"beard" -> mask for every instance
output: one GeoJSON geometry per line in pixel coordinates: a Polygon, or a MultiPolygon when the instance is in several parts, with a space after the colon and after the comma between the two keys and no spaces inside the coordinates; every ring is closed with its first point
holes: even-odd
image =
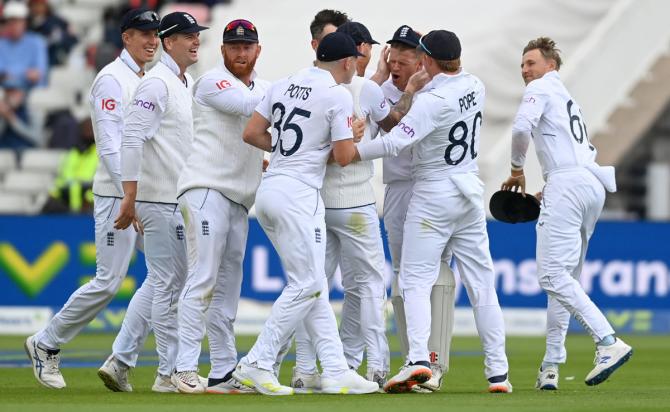
{"type": "Polygon", "coordinates": [[[252,59],[248,59],[246,63],[242,64],[241,63],[237,63],[224,54],[224,63],[226,68],[234,75],[239,78],[247,76],[251,74],[254,69],[257,57],[255,57],[252,59]]]}

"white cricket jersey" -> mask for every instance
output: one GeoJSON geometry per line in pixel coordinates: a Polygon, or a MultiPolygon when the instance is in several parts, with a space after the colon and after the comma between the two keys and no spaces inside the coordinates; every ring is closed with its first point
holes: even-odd
{"type": "Polygon", "coordinates": [[[322,185],[326,165],[331,149],[331,141],[350,139],[354,136],[351,129],[353,109],[351,94],[342,86],[337,84],[329,72],[316,67],[309,67],[292,76],[274,83],[256,109],[258,113],[270,122],[272,137],[272,151],[269,167],[264,177],[276,175],[286,175],[301,181],[309,186],[320,189],[322,185]]]}
{"type": "Polygon", "coordinates": [[[137,89],[127,115],[122,145],[123,148],[141,148],[141,159],[123,155],[121,159],[122,177],[123,181],[138,181],[136,201],[177,204],[177,181],[192,143],[193,134],[192,95],[191,90],[193,81],[189,73],[184,74],[186,81],[182,82],[178,76],[180,69],[168,53],[163,53],[160,61],[145,75],[137,89]]]}
{"type": "Polygon", "coordinates": [[[248,211],[253,205],[256,191],[261,180],[263,151],[245,143],[242,138],[242,133],[254,109],[262,99],[270,84],[266,80],[258,79],[253,73],[251,86],[247,86],[227,69],[223,63],[208,71],[196,81],[193,87],[193,96],[194,135],[192,149],[181,172],[178,183],[178,195],[195,188],[210,188],[218,191],[228,199],[244,206],[248,211]]]}
{"type": "MultiPolygon", "coordinates": [[[[383,183],[387,184],[395,182],[412,180],[411,172],[412,154],[411,147],[399,153],[396,157],[383,158],[383,183]]],[[[381,84],[381,88],[387,101],[391,107],[395,106],[402,96],[403,92],[396,87],[390,79],[381,84]]],[[[385,134],[382,129],[381,134],[385,134]]]]}
{"type": "Polygon", "coordinates": [[[361,159],[366,160],[386,156],[396,156],[408,147],[412,146],[412,176],[414,180],[440,180],[449,175],[456,173],[478,172],[477,159],[485,98],[485,87],[477,77],[462,70],[457,75],[438,74],[430,82],[432,89],[418,95],[409,112],[391,132],[364,145],[357,146],[361,159]]]}
{"type": "MultiPolygon", "coordinates": [[[[372,161],[353,162],[344,168],[335,163],[328,164],[326,170],[321,194],[326,208],[334,208],[338,209],[358,207],[375,203],[375,197],[374,190],[370,181],[374,175],[374,166],[372,161]]],[[[354,114],[357,118],[366,120],[365,132],[361,142],[368,142],[378,134],[379,128],[377,123],[387,117],[390,111],[389,107],[379,86],[370,80],[355,75],[351,83],[341,85],[350,92],[353,100],[354,114]]]]}
{"type": "Polygon", "coordinates": [[[121,145],[124,128],[124,117],[133,100],[134,92],[142,79],[138,74],[142,70],[134,61],[128,52],[124,49],[119,57],[102,69],[95,78],[89,94],[89,102],[97,153],[101,160],[98,165],[93,181],[93,193],[99,196],[114,197],[122,197],[120,155],[121,145]]]}
{"type": "Polygon", "coordinates": [[[516,167],[522,167],[525,161],[525,156],[529,139],[533,138],[539,162],[542,168],[545,179],[550,172],[556,169],[594,164],[596,156],[596,151],[589,141],[580,106],[571,96],[561,81],[558,72],[550,71],[541,78],[530,82],[526,87],[522,102],[514,120],[513,129],[512,164],[516,167]]]}

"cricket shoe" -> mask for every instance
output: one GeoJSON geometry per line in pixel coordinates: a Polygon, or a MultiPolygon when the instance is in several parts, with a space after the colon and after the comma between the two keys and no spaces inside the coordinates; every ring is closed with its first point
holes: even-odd
{"type": "Polygon", "coordinates": [[[193,370],[194,371],[175,371],[171,376],[171,381],[173,385],[177,387],[177,388],[180,393],[193,394],[205,393],[206,387],[202,385],[200,378],[198,375],[197,371],[193,370]]]}
{"type": "Polygon", "coordinates": [[[272,371],[270,371],[258,368],[255,363],[251,364],[241,361],[237,366],[233,373],[233,377],[242,384],[253,389],[259,393],[272,396],[293,395],[294,391],[293,388],[281,385],[272,371]]]}
{"type": "Polygon", "coordinates": [[[378,383],[367,380],[354,371],[350,369],[335,378],[331,378],[321,377],[321,393],[328,394],[338,394],[353,395],[375,393],[380,389],[378,383]]]}
{"type": "Polygon", "coordinates": [[[442,384],[443,372],[442,368],[439,364],[435,363],[431,363],[430,367],[432,374],[431,378],[427,381],[423,383],[418,385],[420,387],[428,390],[432,392],[440,391],[442,384]]]}
{"type": "Polygon", "coordinates": [[[608,346],[596,346],[596,354],[594,362],[595,367],[591,371],[585,378],[585,383],[590,386],[597,385],[608,379],[610,375],[630,359],[633,353],[633,348],[617,337],[615,343],[608,346]]]}
{"type": "Polygon", "coordinates": [[[244,385],[237,381],[234,377],[230,376],[227,380],[225,379],[217,379],[209,378],[207,385],[207,393],[222,394],[254,394],[257,392],[255,390],[244,385]]]}
{"type": "Polygon", "coordinates": [[[383,388],[387,381],[387,371],[374,370],[368,369],[366,376],[367,380],[377,383],[379,387],[378,392],[384,393],[383,388]]]}
{"type": "Polygon", "coordinates": [[[179,392],[178,388],[173,384],[171,380],[171,376],[165,375],[157,374],[155,380],[154,384],[153,384],[151,389],[153,392],[164,393],[175,393],[179,392]]]}
{"type": "Polygon", "coordinates": [[[388,393],[403,393],[410,392],[415,385],[424,383],[432,377],[432,372],[427,361],[421,361],[414,364],[410,363],[402,367],[399,373],[388,380],[383,390],[388,393]]]}
{"type": "Polygon", "coordinates": [[[98,376],[103,382],[106,387],[112,391],[117,392],[131,392],[134,390],[128,381],[128,377],[129,367],[116,359],[112,353],[98,370],[98,376]]]}
{"type": "Polygon", "coordinates": [[[291,381],[291,385],[294,389],[295,393],[304,394],[319,393],[321,389],[321,377],[318,371],[313,373],[305,373],[300,371],[295,367],[293,367],[291,381]]]}
{"type": "Polygon", "coordinates": [[[537,378],[535,386],[536,389],[545,390],[558,390],[559,378],[559,373],[557,367],[547,367],[543,369],[541,368],[539,369],[537,378]]]}
{"type": "Polygon", "coordinates": [[[27,338],[24,344],[24,348],[31,362],[35,378],[43,385],[49,388],[60,389],[66,386],[64,379],[59,369],[60,358],[59,354],[60,350],[53,350],[41,348],[35,340],[34,335],[27,338]]]}
{"type": "Polygon", "coordinates": [[[508,378],[508,374],[507,374],[492,377],[488,379],[489,384],[488,389],[489,393],[513,393],[513,388],[508,378]]]}

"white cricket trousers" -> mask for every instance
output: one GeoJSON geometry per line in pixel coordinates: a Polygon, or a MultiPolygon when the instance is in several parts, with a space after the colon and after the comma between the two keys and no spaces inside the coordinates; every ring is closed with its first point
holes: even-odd
{"type": "Polygon", "coordinates": [[[328,286],[324,268],[326,237],[323,202],[318,190],[294,178],[280,175],[275,175],[263,178],[256,196],[256,209],[259,222],[278,253],[287,279],[287,283],[278,299],[274,303],[269,317],[255,343],[243,361],[256,364],[259,368],[271,371],[281,349],[291,336],[300,322],[304,322],[307,333],[314,344],[325,376],[334,378],[348,369],[338,332],[336,319],[328,300],[328,286]]]}
{"type": "Polygon", "coordinates": [[[408,362],[429,361],[428,342],[431,330],[431,288],[436,282],[443,253],[446,247],[452,251],[474,312],[475,321],[485,355],[485,374],[487,378],[508,373],[508,364],[505,352],[505,336],[504,323],[495,288],[494,270],[490,253],[483,202],[483,185],[475,173],[467,173],[448,177],[438,181],[415,181],[404,227],[401,266],[399,278],[399,286],[403,297],[406,316],[409,345],[408,362]]]}
{"type": "Polygon", "coordinates": [[[150,324],[154,331],[159,362],[158,373],[162,375],[170,375],[173,371],[178,350],[177,317],[177,303],[185,280],[187,268],[185,239],[183,219],[176,205],[146,202],[136,202],[136,212],[144,228],[144,250],[148,273],[147,277],[132,299],[120,333],[114,343],[113,352],[119,355],[118,359],[131,366],[141,348],[139,339],[128,339],[129,332],[136,328],[146,331],[146,323],[150,324]],[[147,311],[148,306],[151,310],[147,311]]]}
{"type": "Polygon", "coordinates": [[[122,230],[114,230],[114,220],[118,215],[121,199],[110,197],[103,197],[95,195],[94,201],[95,240],[96,248],[96,276],[74,292],[59,312],[47,323],[46,327],[36,334],[36,341],[46,348],[55,349],[72,340],[114,297],[118,291],[127,273],[128,266],[136,243],[137,235],[133,228],[122,230]]]}
{"type": "Polygon", "coordinates": [[[186,191],[179,199],[179,207],[185,222],[188,265],[188,276],[178,305],[179,331],[179,351],[176,364],[177,371],[197,371],[202,342],[206,329],[209,339],[211,368],[209,376],[213,378],[222,378],[236,366],[237,358],[233,326],[236,316],[241,291],[242,277],[242,268],[248,232],[248,216],[245,207],[231,201],[218,191],[206,188],[199,188],[186,191]]]}
{"type": "Polygon", "coordinates": [[[550,363],[562,363],[566,361],[565,339],[571,313],[592,337],[596,343],[614,332],[606,318],[586,294],[578,280],[581,272],[589,241],[601,212],[605,201],[605,190],[602,184],[591,172],[583,168],[571,168],[550,173],[543,191],[543,197],[541,211],[536,227],[537,237],[537,247],[536,251],[539,283],[548,295],[547,324],[547,343],[544,361],[550,363]]]}
{"type": "MultiPolygon", "coordinates": [[[[390,355],[386,333],[385,311],[386,293],[384,275],[384,254],[378,217],[375,204],[355,208],[339,209],[326,209],[325,216],[327,235],[325,269],[329,285],[339,263],[344,291],[344,298],[339,332],[348,366],[358,369],[362,362],[363,352],[367,347],[367,370],[386,371],[390,370],[390,355]]],[[[313,373],[316,369],[316,355],[304,329],[300,324],[296,330],[296,368],[302,372],[313,373]]]]}

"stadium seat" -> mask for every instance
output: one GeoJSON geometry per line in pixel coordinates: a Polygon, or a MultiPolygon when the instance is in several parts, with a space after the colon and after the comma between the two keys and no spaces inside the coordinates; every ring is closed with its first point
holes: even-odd
{"type": "Polygon", "coordinates": [[[10,171],[15,169],[17,165],[17,161],[15,151],[7,149],[2,149],[4,150],[0,150],[0,178],[10,171]]]}
{"type": "Polygon", "coordinates": [[[24,151],[21,160],[21,169],[26,172],[47,172],[53,175],[57,173],[59,167],[65,154],[65,151],[52,149],[29,149],[24,151]]]}
{"type": "Polygon", "coordinates": [[[17,194],[32,195],[36,196],[47,192],[52,186],[54,179],[53,175],[51,173],[17,170],[13,170],[6,174],[3,183],[2,188],[4,192],[17,194]]]}
{"type": "Polygon", "coordinates": [[[0,192],[0,214],[26,214],[28,210],[33,209],[33,204],[32,197],[29,195],[12,193],[0,192]]]}

